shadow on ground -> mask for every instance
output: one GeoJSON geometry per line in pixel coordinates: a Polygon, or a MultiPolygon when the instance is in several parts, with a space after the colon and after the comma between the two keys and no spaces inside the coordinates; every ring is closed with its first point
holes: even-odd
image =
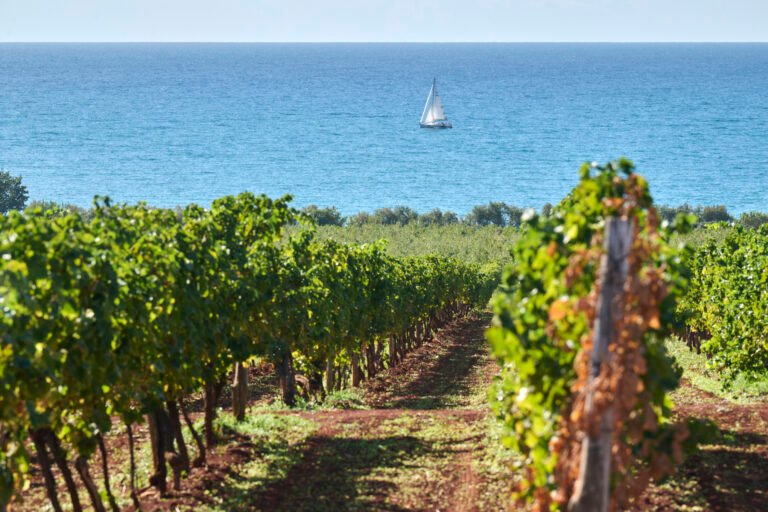
{"type": "Polygon", "coordinates": [[[768,486],[764,476],[768,474],[768,436],[751,432],[740,432],[732,430],[720,430],[715,441],[703,444],[698,452],[688,458],[675,474],[658,487],[652,487],[632,509],[638,511],[697,510],[717,512],[754,512],[768,510],[768,486]]]}
{"type": "Polygon", "coordinates": [[[440,333],[439,340],[428,343],[417,351],[409,355],[403,363],[378,380],[369,384],[369,395],[373,406],[384,408],[399,408],[425,410],[466,406],[468,398],[472,396],[477,384],[478,375],[474,370],[485,365],[489,357],[489,349],[483,333],[490,320],[489,315],[485,314],[462,323],[452,325],[440,333]]]}
{"type": "Polygon", "coordinates": [[[732,431],[721,431],[723,444],[702,446],[699,452],[686,461],[681,471],[681,476],[695,481],[711,511],[753,512],[759,510],[768,510],[768,484],[765,479],[768,474],[768,436],[751,433],[743,433],[732,431]]]}
{"type": "Polygon", "coordinates": [[[304,459],[312,462],[295,466],[283,480],[256,501],[259,510],[320,511],[375,510],[390,511],[404,511],[408,509],[385,501],[396,485],[376,477],[376,472],[396,468],[408,468],[408,461],[434,451],[429,444],[410,436],[397,436],[381,439],[317,437],[310,440],[304,459]]]}

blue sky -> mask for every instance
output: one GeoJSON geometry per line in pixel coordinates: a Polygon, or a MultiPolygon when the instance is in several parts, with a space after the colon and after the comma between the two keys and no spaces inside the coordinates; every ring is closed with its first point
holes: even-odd
{"type": "Polygon", "coordinates": [[[292,41],[303,42],[326,41],[534,41],[768,41],[768,0],[281,0],[0,0],[0,41],[292,41]]]}

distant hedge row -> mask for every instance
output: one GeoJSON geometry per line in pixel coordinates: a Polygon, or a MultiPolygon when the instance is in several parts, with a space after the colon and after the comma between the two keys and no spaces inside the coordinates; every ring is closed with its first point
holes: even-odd
{"type": "MultiPolygon", "coordinates": [[[[415,224],[426,225],[445,225],[462,223],[473,226],[519,226],[525,209],[502,202],[491,202],[485,205],[476,205],[470,213],[462,217],[454,212],[437,209],[421,214],[409,207],[403,206],[376,209],[372,213],[362,212],[345,218],[336,207],[321,208],[312,204],[306,207],[302,211],[313,218],[318,225],[364,225],[368,224],[397,225],[415,224]]],[[[704,206],[691,206],[686,203],[678,206],[658,206],[658,213],[662,218],[671,222],[680,213],[696,215],[699,224],[709,224],[717,222],[731,222],[755,228],[768,223],[768,213],[758,212],[747,212],[737,218],[730,214],[724,205],[704,206]]],[[[542,217],[550,217],[553,205],[546,203],[539,212],[542,217]]]]}

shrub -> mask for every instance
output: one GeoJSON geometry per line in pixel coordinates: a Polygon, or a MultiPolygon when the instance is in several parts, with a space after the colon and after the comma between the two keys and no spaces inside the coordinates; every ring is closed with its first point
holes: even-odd
{"type": "Polygon", "coordinates": [[[346,219],[336,207],[319,208],[317,205],[309,205],[301,210],[314,220],[317,225],[328,225],[343,226],[346,219]]]}
{"type": "Polygon", "coordinates": [[[756,212],[752,212],[746,212],[742,214],[739,220],[739,223],[744,226],[753,228],[757,228],[764,224],[768,224],[768,213],[756,212]]]}
{"type": "Polygon", "coordinates": [[[0,214],[4,214],[12,210],[22,210],[28,199],[28,191],[25,185],[23,185],[21,176],[14,177],[7,171],[0,171],[0,214]]]}
{"type": "Polygon", "coordinates": [[[443,212],[438,207],[430,212],[420,215],[418,219],[419,223],[424,226],[435,225],[445,225],[458,223],[458,217],[454,212],[448,211],[443,212]]]}

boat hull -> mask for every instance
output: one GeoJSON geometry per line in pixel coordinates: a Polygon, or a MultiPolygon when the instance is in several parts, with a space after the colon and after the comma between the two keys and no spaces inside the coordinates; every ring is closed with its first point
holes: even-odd
{"type": "Polygon", "coordinates": [[[446,129],[452,128],[452,124],[449,122],[437,122],[435,123],[420,123],[420,128],[446,129]]]}

